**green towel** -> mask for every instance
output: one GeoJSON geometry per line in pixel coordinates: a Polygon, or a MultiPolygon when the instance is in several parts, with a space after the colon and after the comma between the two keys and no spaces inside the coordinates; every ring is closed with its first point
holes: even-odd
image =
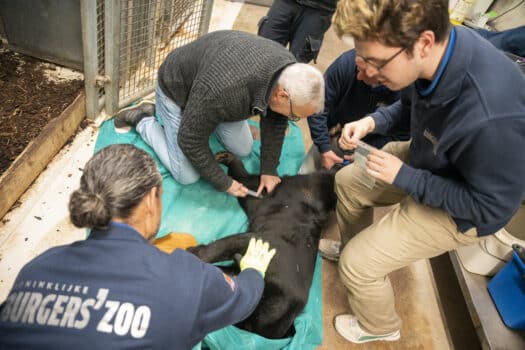
{"type": "MultiPolygon", "coordinates": [[[[248,224],[247,218],[238,203],[236,198],[223,192],[218,192],[203,179],[191,185],[181,185],[177,183],[152,150],[134,130],[123,134],[115,132],[112,119],[102,123],[95,146],[95,152],[111,144],[120,143],[129,143],[147,151],[156,160],[163,178],[163,208],[161,224],[157,238],[165,235],[170,232],[184,232],[193,234],[199,243],[207,243],[229,235],[247,231],[248,224]]],[[[296,334],[291,338],[271,340],[232,326],[227,327],[209,334],[200,345],[203,349],[262,349],[266,350],[279,349],[299,350],[313,349],[322,342],[321,260],[318,258],[308,301],[304,311],[295,321],[296,334]]],[[[296,174],[304,158],[304,146],[300,128],[290,121],[288,133],[284,141],[278,172],[279,176],[296,174]]],[[[249,173],[258,173],[260,168],[260,140],[254,140],[253,150],[249,156],[241,159],[249,173]]],[[[225,150],[214,135],[210,139],[210,146],[213,153],[225,150]]],[[[249,120],[251,126],[260,127],[258,122],[249,120]]]]}

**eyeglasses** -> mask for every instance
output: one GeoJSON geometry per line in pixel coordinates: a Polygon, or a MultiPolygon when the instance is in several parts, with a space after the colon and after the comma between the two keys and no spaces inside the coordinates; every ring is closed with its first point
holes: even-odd
{"type": "Polygon", "coordinates": [[[288,120],[295,122],[299,121],[301,119],[300,117],[295,115],[293,111],[292,104],[292,100],[289,92],[285,89],[282,89],[288,94],[290,109],[290,113],[291,114],[287,115],[288,120]]]}
{"type": "Polygon", "coordinates": [[[358,60],[362,60],[362,63],[364,63],[371,66],[377,70],[379,72],[389,63],[405,50],[405,48],[402,48],[389,58],[383,61],[379,64],[374,63],[370,60],[378,60],[374,58],[367,58],[356,53],[356,63],[359,63],[358,60]]]}

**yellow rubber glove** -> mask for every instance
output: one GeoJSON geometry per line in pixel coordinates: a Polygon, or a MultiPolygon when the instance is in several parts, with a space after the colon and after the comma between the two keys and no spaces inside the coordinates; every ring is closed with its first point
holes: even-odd
{"type": "Polygon", "coordinates": [[[260,239],[251,238],[247,249],[245,254],[240,262],[240,270],[242,271],[247,268],[252,268],[260,272],[264,278],[264,276],[269,264],[275,254],[276,254],[276,250],[274,249],[269,250],[270,248],[269,244],[260,239]]]}

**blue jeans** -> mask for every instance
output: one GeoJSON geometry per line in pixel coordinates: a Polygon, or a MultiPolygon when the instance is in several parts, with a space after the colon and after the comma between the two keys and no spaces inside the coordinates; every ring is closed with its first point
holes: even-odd
{"type": "MultiPolygon", "coordinates": [[[[186,156],[184,154],[178,144],[178,134],[183,112],[177,104],[164,94],[158,85],[156,87],[155,107],[156,113],[161,122],[160,124],[154,116],[144,118],[137,124],[136,129],[142,138],[156,153],[163,164],[170,172],[176,181],[182,184],[190,184],[196,182],[200,176],[186,156]]],[[[246,120],[241,121],[222,123],[216,127],[215,133],[219,141],[225,149],[241,157],[249,155],[251,151],[253,143],[253,138],[246,120]]]]}

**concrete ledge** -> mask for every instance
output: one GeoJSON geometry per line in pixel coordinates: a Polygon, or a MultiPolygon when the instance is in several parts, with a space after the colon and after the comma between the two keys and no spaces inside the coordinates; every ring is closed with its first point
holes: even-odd
{"type": "Polygon", "coordinates": [[[74,101],[56,118],[50,121],[36,138],[32,141],[27,146],[0,178],[0,215],[0,219],[5,215],[16,201],[26,190],[74,133],[85,116],[85,97],[84,93],[80,93],[74,101]]]}
{"type": "Polygon", "coordinates": [[[525,331],[513,330],[505,326],[491,298],[487,289],[487,285],[490,279],[489,277],[474,274],[467,271],[463,268],[455,251],[451,251],[449,255],[455,271],[471,317],[483,349],[525,349],[525,331]]]}

